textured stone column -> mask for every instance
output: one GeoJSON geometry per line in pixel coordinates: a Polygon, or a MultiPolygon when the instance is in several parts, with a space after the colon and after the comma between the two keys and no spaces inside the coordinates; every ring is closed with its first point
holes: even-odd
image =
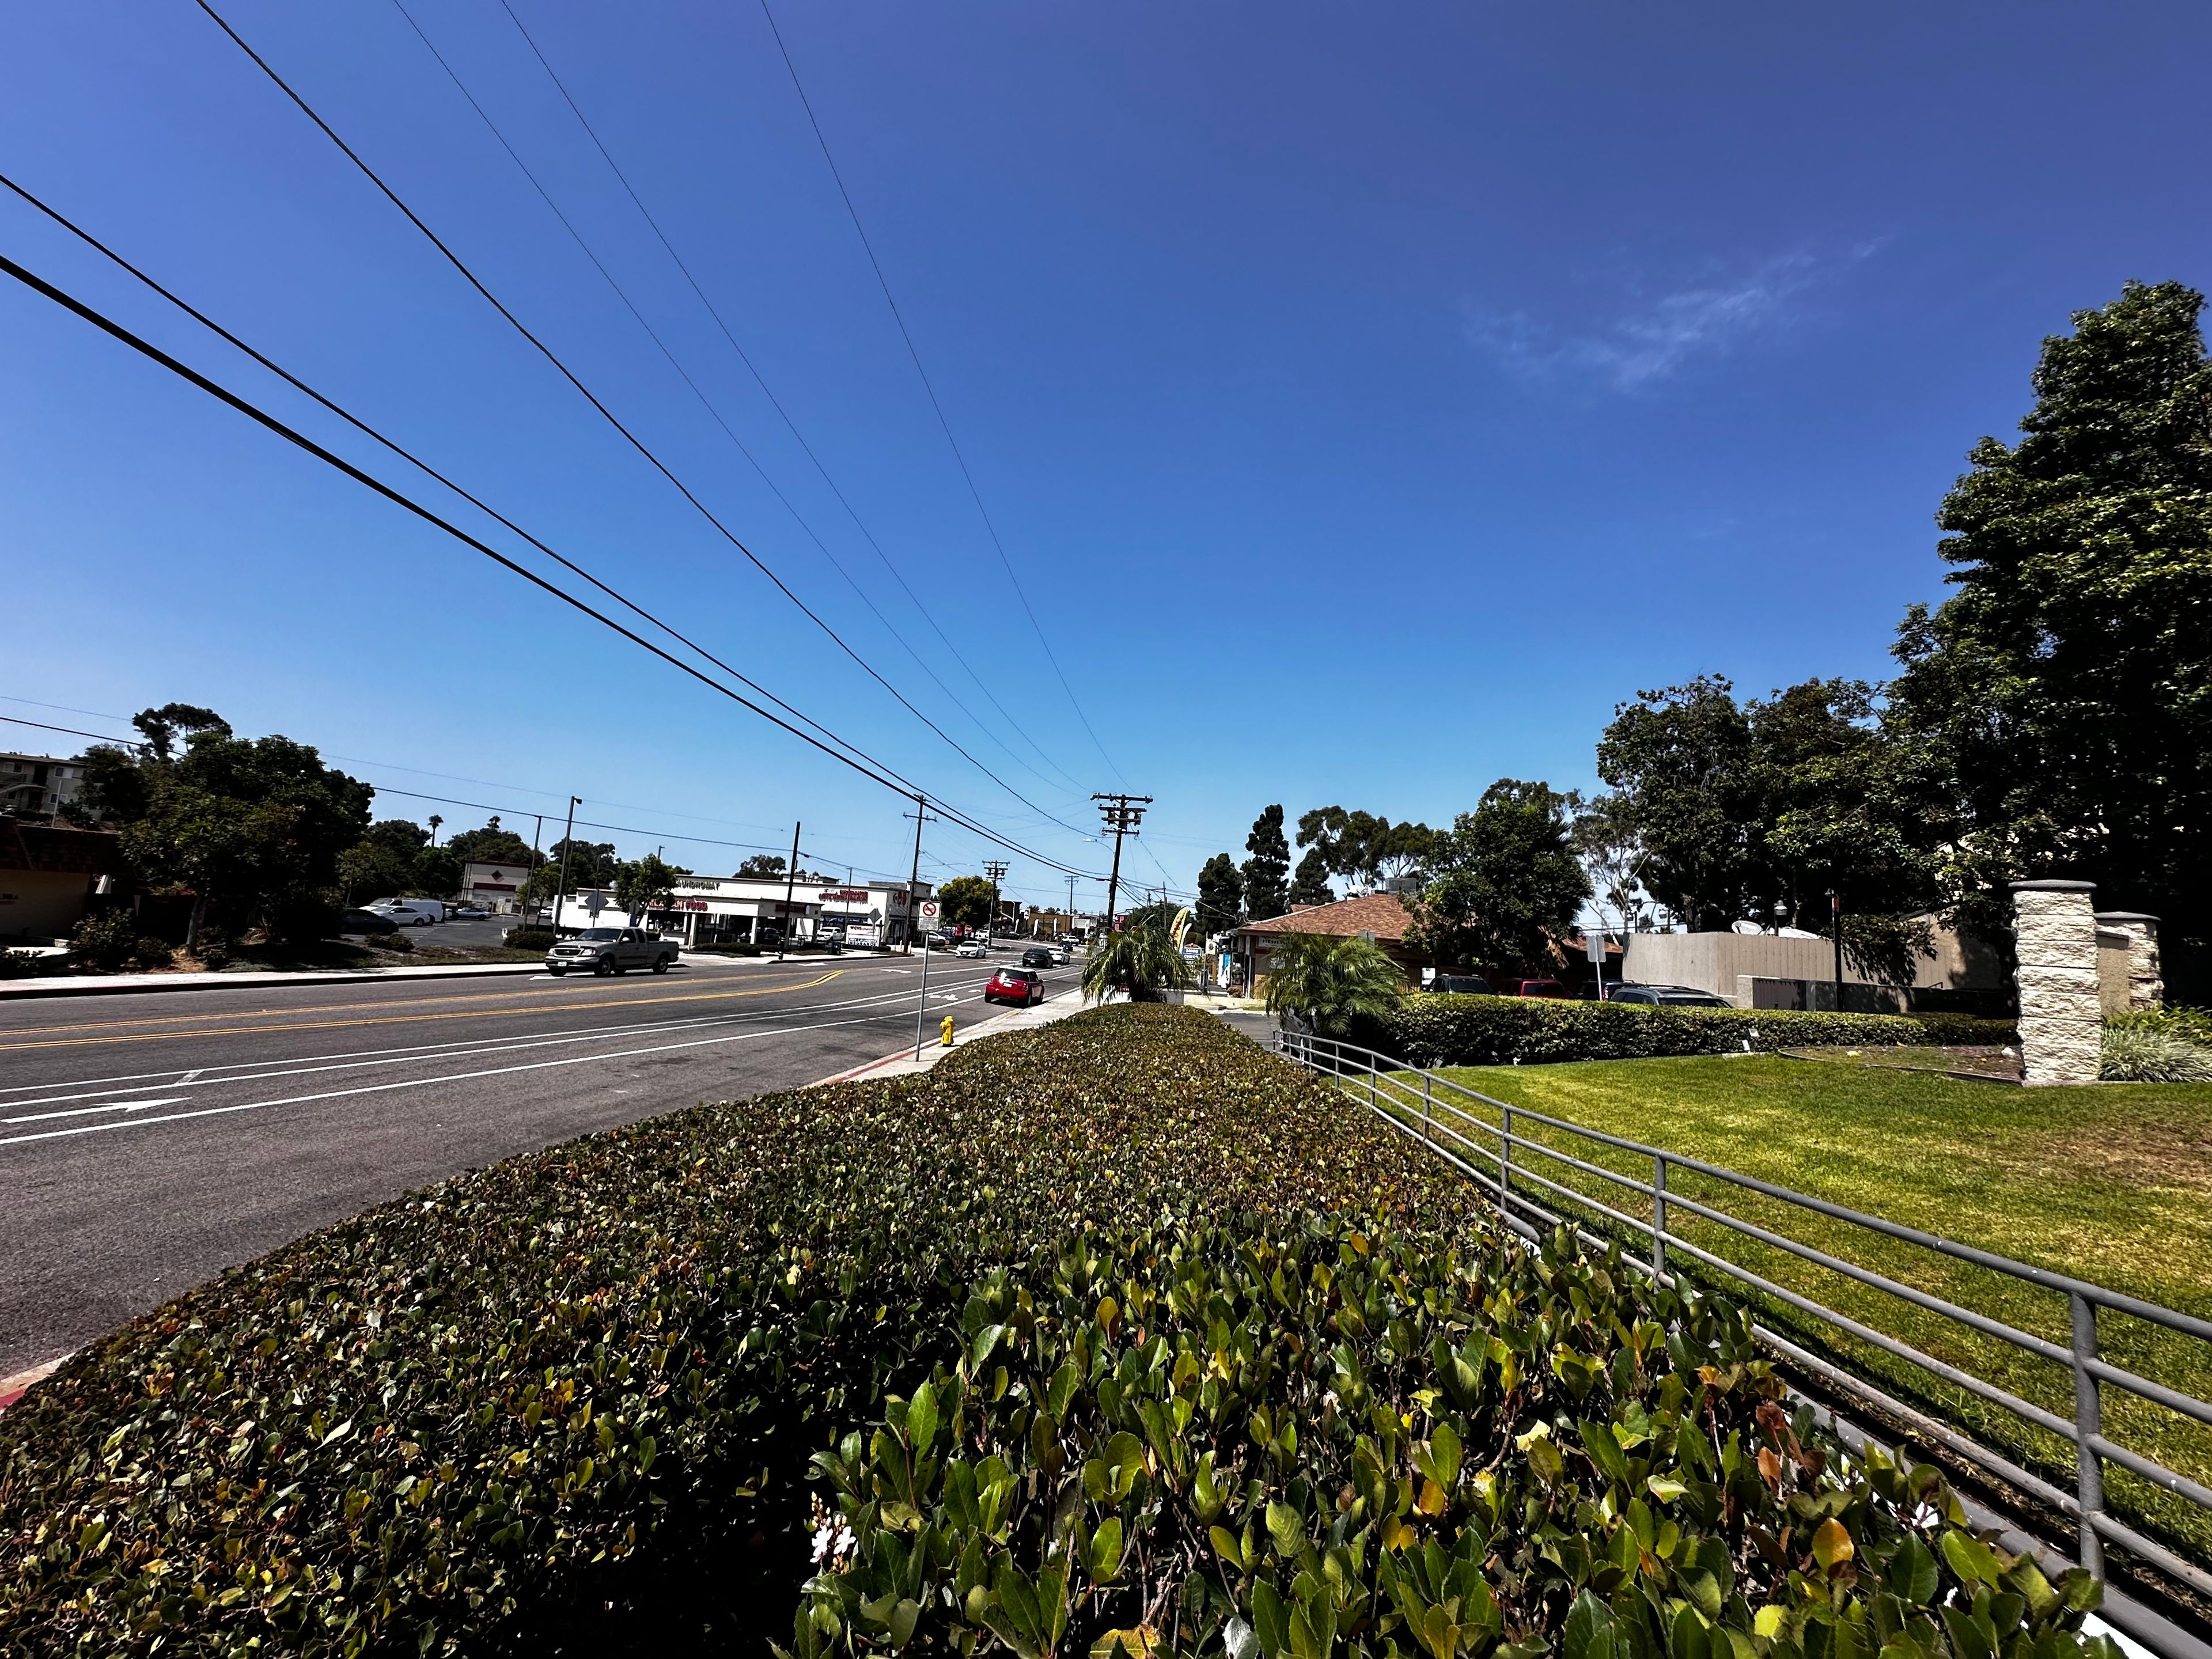
{"type": "Polygon", "coordinates": [[[2092,910],[2093,884],[2063,879],[2013,883],[2025,1081],[2031,1085],[2096,1082],[2100,1072],[2102,1022],[2098,971],[2097,923],[2092,910]]]}
{"type": "Polygon", "coordinates": [[[2139,913],[2099,913],[2094,917],[2099,927],[2125,933],[2128,937],[2128,1007],[2131,1010],[2155,1009],[2162,1006],[2162,978],[2158,939],[2158,917],[2139,913]]]}

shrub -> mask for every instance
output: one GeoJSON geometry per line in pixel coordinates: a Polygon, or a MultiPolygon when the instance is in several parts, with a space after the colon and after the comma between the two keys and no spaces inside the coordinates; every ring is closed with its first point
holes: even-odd
{"type": "Polygon", "coordinates": [[[1877,1046],[1920,1043],[1929,1040],[1923,1021],[1911,1016],[1662,1006],[1471,995],[1408,995],[1392,1016],[1358,1024],[1353,1039],[1418,1066],[1652,1058],[1840,1044],[1877,1046]]]}
{"type": "Polygon", "coordinates": [[[1017,1654],[1221,1652],[1291,1659],[1323,1655],[1544,1655],[1562,1633],[1567,1655],[1871,1654],[2029,1655],[2060,1643],[2096,1589],[2078,1571],[2053,1587],[2036,1568],[1959,1530],[1908,1517],[1951,1507],[1936,1471],[1845,1460],[1802,1406],[1792,1415],[1741,1310],[1632,1279],[1617,1255],[1595,1262],[1556,1239],[1539,1255],[1316,1218],[1306,1224],[1113,1230],[975,1285],[929,1377],[815,1460],[828,1496],[817,1531],[817,1574],[795,1617],[791,1653],[969,1651],[995,1638],[1017,1654]]]}
{"type": "Polygon", "coordinates": [[[521,950],[547,950],[558,941],[559,934],[552,927],[518,926],[508,929],[503,937],[503,942],[508,947],[521,950]]]}
{"type": "Polygon", "coordinates": [[[403,954],[411,952],[415,948],[415,942],[402,928],[387,933],[368,936],[364,941],[378,950],[403,954]]]}
{"type": "Polygon", "coordinates": [[[2130,1011],[2107,1016],[2105,1022],[2106,1030],[2155,1030],[2199,1046],[2212,1047],[2212,1011],[2188,1006],[2168,1006],[2160,1008],[2130,1011]]]}
{"type": "Polygon", "coordinates": [[[2127,1024],[2108,1023],[2102,1037],[2100,1076],[2104,1082],[2189,1083],[2212,1081],[2212,1048],[2188,1040],[2174,1024],[2134,1021],[2127,1024]]]}
{"type": "Polygon", "coordinates": [[[234,956],[233,944],[226,935],[212,930],[203,929],[191,953],[204,968],[211,971],[222,971],[231,964],[234,956]]]}
{"type": "Polygon", "coordinates": [[[0,979],[18,979],[61,975],[72,972],[74,965],[68,957],[34,953],[29,951],[0,948],[0,979]]]}
{"type": "Polygon", "coordinates": [[[2018,1046],[2020,1040],[2017,1021],[2010,1018],[1989,1018],[1957,1012],[1914,1012],[1905,1016],[1922,1026],[1924,1042],[1948,1046],[2018,1046]]]}
{"type": "Polygon", "coordinates": [[[1966,1653],[2074,1654],[2083,1581],[2057,1585],[1935,1520],[1950,1507],[1933,1473],[1858,1467],[1778,1407],[1739,1312],[1645,1287],[1612,1261],[1501,1244],[1467,1185],[1332,1091],[1193,1011],[1125,1005],[958,1051],[927,1076],[700,1107],[478,1170],[295,1243],[88,1346],[0,1419],[0,1650],[28,1656],[757,1650],[768,1631],[868,1650],[913,1638],[928,1596],[929,1652],[979,1628],[1073,1654],[1109,1629],[1174,1618],[1247,1659],[1325,1650],[1319,1626],[1376,1652],[1386,1642],[1532,1659],[1559,1637],[1583,1655],[1644,1653],[1662,1597],[1674,1655],[1810,1652],[1899,1629],[1928,1656],[1966,1653]],[[808,1583],[809,1498],[836,1501],[827,1571],[808,1583]],[[1032,1642],[1036,1620],[1066,1618],[1068,1641],[1032,1642]]]}
{"type": "Polygon", "coordinates": [[[128,911],[117,909],[87,915],[79,921],[70,938],[70,957],[79,964],[104,971],[117,971],[131,961],[138,941],[133,916],[128,911]]]}
{"type": "Polygon", "coordinates": [[[137,966],[149,969],[173,966],[176,952],[175,948],[164,939],[149,934],[142,934],[136,939],[132,949],[132,960],[137,966]]]}

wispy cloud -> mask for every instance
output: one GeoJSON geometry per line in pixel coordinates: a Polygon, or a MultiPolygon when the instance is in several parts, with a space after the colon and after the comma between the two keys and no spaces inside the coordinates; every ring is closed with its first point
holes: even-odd
{"type": "Polygon", "coordinates": [[[1875,251],[1871,244],[1850,250],[1842,260],[1823,261],[1802,251],[1773,257],[1747,270],[1711,271],[1653,293],[1645,283],[1627,283],[1613,314],[1594,325],[1571,329],[1534,317],[1525,310],[1500,311],[1468,304],[1464,330],[1469,341],[1527,379],[1596,379],[1623,392],[1643,390],[1672,376],[1696,359],[1727,355],[1760,336],[1773,334],[1799,319],[1799,297],[1875,251]]]}

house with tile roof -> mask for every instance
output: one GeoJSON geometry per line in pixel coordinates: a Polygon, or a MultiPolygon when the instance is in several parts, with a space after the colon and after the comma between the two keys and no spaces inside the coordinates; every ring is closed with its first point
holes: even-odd
{"type": "Polygon", "coordinates": [[[1249,987],[1270,971],[1269,960],[1278,941],[1291,933],[1314,933],[1339,938],[1367,935],[1397,963],[1410,985],[1419,986],[1423,969],[1432,965],[1428,957],[1407,945],[1407,938],[1413,917],[1397,895],[1383,892],[1346,899],[1328,904],[1296,908],[1286,915],[1245,924],[1231,933],[1231,951],[1241,982],[1249,987]]]}

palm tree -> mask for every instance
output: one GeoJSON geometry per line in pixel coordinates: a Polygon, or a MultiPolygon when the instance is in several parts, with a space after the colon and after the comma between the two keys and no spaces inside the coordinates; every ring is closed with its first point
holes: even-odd
{"type": "Polygon", "coordinates": [[[1343,1036],[1357,1017],[1382,1017],[1396,1007],[1405,982],[1400,969],[1376,944],[1364,938],[1292,933],[1281,936],[1270,965],[1266,1005],[1269,1012],[1293,1014],[1322,1036],[1343,1036]]]}
{"type": "Polygon", "coordinates": [[[1161,918],[1131,916],[1115,932],[1093,941],[1083,971],[1083,990],[1086,1000],[1103,1001],[1111,991],[1122,990],[1133,1002],[1159,1002],[1165,989],[1188,988],[1194,981],[1192,971],[1161,918]]]}

